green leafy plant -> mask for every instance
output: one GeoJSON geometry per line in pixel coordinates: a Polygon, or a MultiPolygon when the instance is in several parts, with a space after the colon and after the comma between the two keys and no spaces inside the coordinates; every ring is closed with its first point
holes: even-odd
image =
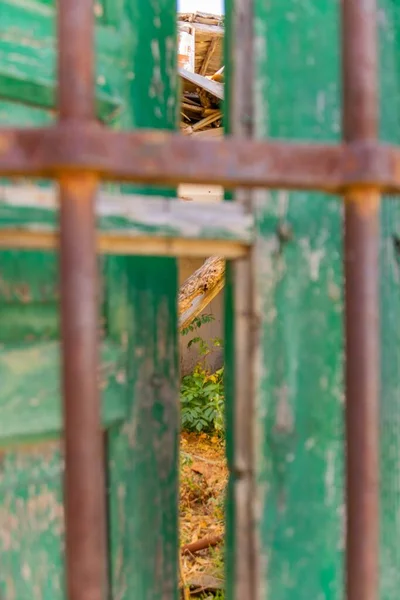
{"type": "Polygon", "coordinates": [[[224,425],[224,392],[223,377],[224,369],[222,368],[211,374],[200,365],[197,365],[193,373],[184,377],[181,384],[181,416],[183,429],[190,431],[205,432],[209,433],[213,431],[222,432],[224,425]]]}
{"type": "Polygon", "coordinates": [[[190,325],[185,328],[181,330],[181,335],[184,336],[198,329],[203,325],[207,323],[211,322],[215,320],[215,317],[211,314],[202,314],[194,319],[190,324],[190,325]]]}
{"type": "MultiPolygon", "coordinates": [[[[224,428],[224,366],[212,374],[206,367],[206,358],[218,348],[222,347],[222,340],[214,337],[209,345],[201,336],[195,336],[186,344],[189,348],[197,345],[200,359],[193,372],[182,379],[180,395],[181,403],[181,414],[182,426],[184,430],[210,433],[214,432],[221,433],[224,428]]],[[[198,330],[201,326],[214,320],[214,316],[210,314],[205,314],[196,318],[186,329],[181,332],[182,335],[198,330]]]]}

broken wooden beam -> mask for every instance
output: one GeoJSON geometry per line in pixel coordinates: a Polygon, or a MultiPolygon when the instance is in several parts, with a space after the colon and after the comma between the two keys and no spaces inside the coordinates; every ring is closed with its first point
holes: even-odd
{"type": "Polygon", "coordinates": [[[209,64],[215,52],[218,43],[218,39],[215,37],[213,38],[212,38],[210,42],[205,56],[202,63],[200,71],[200,75],[204,76],[206,75],[209,64]]]}
{"type": "Polygon", "coordinates": [[[190,325],[196,317],[198,317],[209,304],[223,289],[225,280],[225,261],[223,257],[219,256],[213,256],[206,260],[201,267],[194,272],[183,284],[180,289],[178,299],[178,308],[179,328],[180,332],[190,325]]]}
{"type": "Polygon", "coordinates": [[[221,83],[207,78],[197,73],[192,73],[182,68],[179,68],[179,74],[183,79],[197,87],[201,88],[210,94],[221,100],[225,99],[224,98],[224,85],[221,83]]]}

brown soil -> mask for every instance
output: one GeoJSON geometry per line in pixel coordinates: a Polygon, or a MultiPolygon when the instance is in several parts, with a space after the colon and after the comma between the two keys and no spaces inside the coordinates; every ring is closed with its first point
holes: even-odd
{"type": "MultiPolygon", "coordinates": [[[[205,537],[220,535],[224,533],[224,502],[228,473],[226,464],[224,443],[220,438],[201,434],[193,434],[183,433],[181,437],[180,472],[181,479],[180,490],[180,512],[181,546],[198,540],[205,537]]],[[[203,550],[195,554],[183,554],[181,560],[184,583],[191,588],[196,587],[192,583],[207,575],[221,580],[223,576],[223,543],[216,547],[203,550]]]]}

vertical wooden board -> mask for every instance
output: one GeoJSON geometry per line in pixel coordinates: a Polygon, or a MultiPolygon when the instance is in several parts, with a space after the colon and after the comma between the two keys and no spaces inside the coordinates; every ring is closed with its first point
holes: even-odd
{"type": "MultiPolygon", "coordinates": [[[[179,423],[177,342],[177,267],[175,258],[126,258],[108,259],[109,286],[108,291],[108,315],[110,336],[127,341],[129,373],[127,391],[130,409],[129,418],[122,426],[111,431],[108,439],[111,576],[113,597],[123,600],[170,600],[177,598],[178,502],[178,445],[179,423]]],[[[126,100],[128,108],[120,123],[121,128],[147,127],[173,129],[176,124],[177,97],[176,50],[176,6],[174,0],[154,0],[148,3],[134,0],[125,4],[123,27],[128,65],[126,76],[126,100]]]]}
{"type": "MultiPolygon", "coordinates": [[[[143,258],[115,260],[109,284],[118,288],[118,295],[125,292],[128,305],[124,332],[128,340],[128,372],[127,391],[129,395],[130,413],[126,423],[110,431],[108,447],[109,464],[110,534],[112,569],[112,587],[114,597],[144,599],[173,599],[176,595],[177,519],[177,488],[178,416],[177,360],[176,355],[177,329],[174,317],[176,306],[175,291],[177,283],[173,261],[161,261],[143,258]]],[[[113,312],[114,304],[111,292],[109,309],[113,312]]]]}
{"type": "MultiPolygon", "coordinates": [[[[398,198],[385,198],[382,203],[381,220],[382,237],[381,254],[381,403],[381,581],[380,591],[382,600],[391,600],[397,597],[400,586],[400,547],[398,542],[400,534],[399,506],[400,487],[399,468],[400,446],[399,428],[400,412],[400,379],[399,374],[400,352],[400,329],[399,325],[400,303],[400,208],[398,198]]],[[[398,144],[400,140],[399,131],[400,101],[400,6],[393,0],[380,0],[378,18],[380,46],[380,69],[381,101],[380,119],[381,125],[380,138],[386,142],[398,144]]]]}
{"type": "Polygon", "coordinates": [[[234,340],[235,331],[233,319],[234,304],[233,299],[233,270],[231,264],[227,264],[225,276],[224,303],[225,314],[224,321],[224,358],[225,362],[224,377],[225,403],[226,449],[226,454],[229,476],[225,501],[225,563],[225,593],[228,600],[234,600],[234,585],[236,569],[235,560],[235,551],[236,543],[234,526],[236,513],[234,499],[236,476],[233,468],[234,450],[234,413],[233,406],[235,379],[234,364],[234,353],[235,349],[234,340]]]}
{"type": "Polygon", "coordinates": [[[0,454],[0,555],[1,559],[0,582],[0,597],[9,600],[27,600],[42,599],[62,600],[64,596],[64,584],[62,575],[63,513],[61,480],[62,464],[58,443],[51,442],[36,446],[4,451],[0,454]]]}
{"type": "MultiPolygon", "coordinates": [[[[343,482],[342,478],[343,442],[342,408],[343,396],[342,371],[343,365],[341,279],[341,222],[338,201],[298,194],[289,208],[284,220],[293,228],[293,239],[283,243],[267,239],[260,244],[263,260],[258,277],[258,290],[261,295],[260,308],[264,324],[262,336],[262,364],[260,370],[255,430],[256,434],[256,470],[259,510],[259,535],[261,550],[261,569],[260,598],[272,597],[285,600],[296,594],[299,599],[314,598],[334,599],[342,597],[343,505],[343,482]]],[[[280,225],[280,216],[271,221],[265,214],[260,220],[260,233],[273,235],[280,225]]]]}
{"type": "MultiPolygon", "coordinates": [[[[343,518],[343,405],[342,271],[341,200],[316,194],[288,194],[281,192],[266,200],[260,218],[260,234],[265,227],[265,215],[275,212],[279,224],[290,225],[293,239],[286,241],[278,238],[277,249],[264,257],[258,280],[261,313],[264,323],[262,341],[262,364],[259,384],[257,424],[257,472],[260,509],[261,577],[261,599],[268,595],[280,600],[289,600],[295,593],[300,600],[312,597],[327,600],[341,599],[343,592],[342,564],[344,545],[343,518]]],[[[284,2],[266,7],[262,1],[256,0],[255,40],[256,56],[256,98],[255,119],[257,135],[274,137],[336,140],[340,134],[339,83],[339,3],[326,0],[295,4],[284,2]]]]}
{"type": "MultiPolygon", "coordinates": [[[[256,288],[261,329],[261,347],[254,421],[256,494],[255,505],[260,573],[258,584],[258,599],[291,600],[294,596],[300,600],[334,600],[342,598],[343,580],[343,377],[341,217],[340,200],[316,194],[259,192],[255,197],[258,237],[257,245],[256,288]],[[285,230],[291,233],[286,239],[280,232],[285,230]]],[[[266,3],[261,0],[254,0],[254,135],[259,138],[274,137],[293,139],[336,140],[340,133],[339,86],[339,3],[326,0],[293,3],[288,1],[266,3]]],[[[235,564],[228,565],[228,576],[232,578],[235,564]]],[[[230,497],[228,516],[234,517],[230,497]]],[[[227,543],[235,543],[230,533],[227,543]]],[[[228,582],[231,599],[233,586],[228,582]]],[[[234,556],[228,549],[228,561],[234,556]]],[[[231,486],[236,483],[232,473],[231,486]]]]}
{"type": "Polygon", "coordinates": [[[400,303],[399,287],[400,280],[400,208],[397,199],[386,199],[382,207],[381,288],[381,464],[381,488],[380,526],[381,544],[381,600],[391,600],[397,597],[400,586],[400,553],[399,540],[400,532],[399,509],[400,482],[399,471],[400,449],[399,433],[400,417],[400,329],[399,325],[400,303]]]}

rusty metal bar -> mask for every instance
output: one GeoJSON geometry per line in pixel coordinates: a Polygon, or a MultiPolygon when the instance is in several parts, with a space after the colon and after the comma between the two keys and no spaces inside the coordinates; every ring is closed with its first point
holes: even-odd
{"type": "Polygon", "coordinates": [[[61,122],[67,120],[93,122],[95,118],[94,106],[95,98],[94,55],[94,26],[93,3],[88,0],[59,0],[58,27],[59,53],[58,57],[59,91],[58,103],[59,111],[59,118],[61,122]]]}
{"type": "Polygon", "coordinates": [[[218,142],[195,140],[173,133],[154,131],[120,132],[108,130],[95,124],[79,123],[72,120],[68,123],[45,129],[0,129],[0,175],[55,178],[61,173],[77,174],[89,171],[102,179],[161,185],[175,185],[181,183],[201,183],[220,184],[228,188],[245,187],[259,187],[285,189],[319,190],[330,193],[341,193],[349,187],[375,187],[388,193],[400,193],[400,148],[371,141],[358,141],[343,145],[255,140],[229,136],[218,142]]]}
{"type": "MultiPolygon", "coordinates": [[[[68,600],[103,600],[106,594],[105,499],[103,448],[100,415],[100,405],[97,379],[98,359],[98,328],[97,295],[98,291],[94,202],[97,188],[97,177],[89,172],[79,174],[59,174],[60,230],[61,324],[63,365],[62,369],[65,449],[65,498],[67,593],[68,600]]],[[[94,32],[92,0],[60,0],[58,18],[59,52],[59,102],[61,127],[69,128],[75,122],[78,128],[86,122],[94,122],[94,75],[93,58],[94,32]]]]}
{"type": "MultiPolygon", "coordinates": [[[[380,200],[379,190],[372,186],[368,189],[350,188],[344,196],[345,206],[344,258],[345,276],[346,370],[346,433],[347,453],[346,457],[347,475],[347,543],[346,566],[347,600],[376,600],[378,596],[379,570],[379,393],[380,389],[379,332],[379,222],[380,200]]],[[[342,0],[343,49],[343,124],[345,141],[351,143],[375,143],[378,131],[376,0],[342,0]]]]}

